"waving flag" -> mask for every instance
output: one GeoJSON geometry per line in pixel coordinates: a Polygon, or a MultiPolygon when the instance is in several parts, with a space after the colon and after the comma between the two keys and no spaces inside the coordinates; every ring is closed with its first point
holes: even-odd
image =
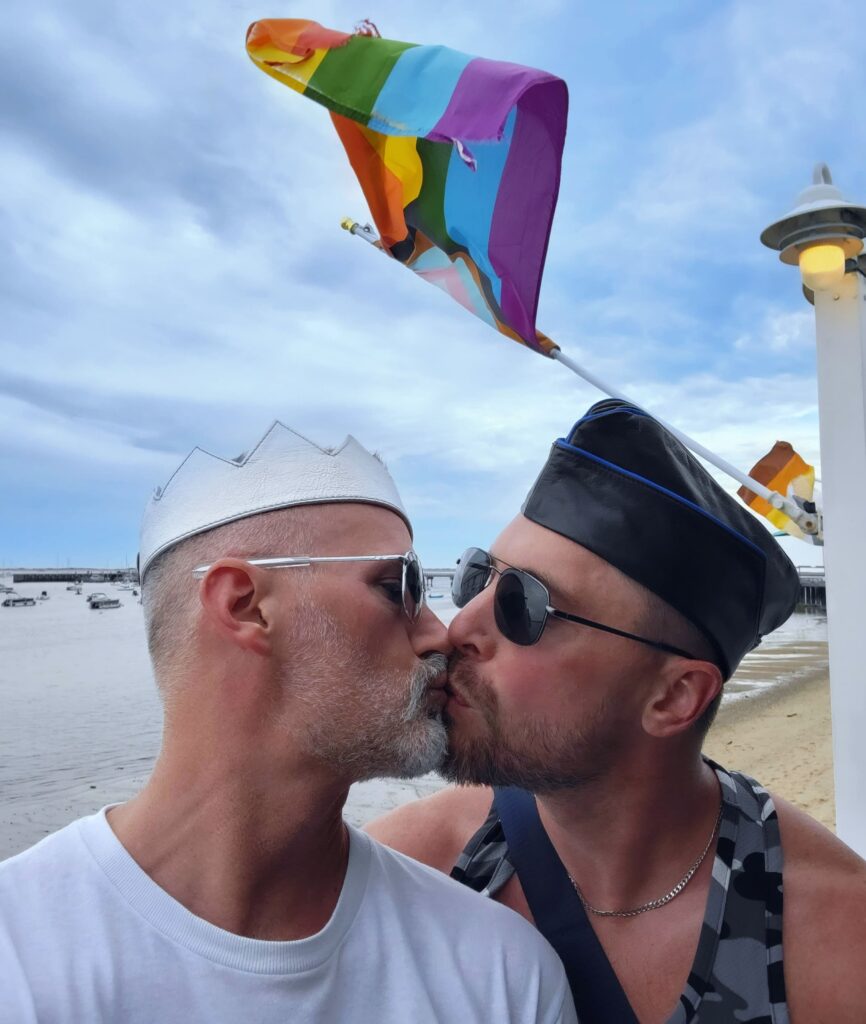
{"type": "MultiPolygon", "coordinates": [[[[364,21],[354,35],[330,30],[309,19],[255,21],[247,33],[247,54],[264,73],[327,108],[369,205],[379,236],[375,244],[429,282],[435,284],[502,334],[552,358],[609,395],[640,405],[571,359],[535,327],[538,298],[559,186],[568,104],[566,83],[545,72],[514,64],[473,57],[442,46],[424,46],[382,39],[373,25],[364,21]]],[[[765,499],[777,497],[760,480],[752,478],[656,416],[684,444],[749,489],[748,504],[759,503],[786,523],[785,529],[802,537],[795,520],[812,529],[817,519],[786,494],[781,497],[788,515],[776,513],[765,499]]],[[[349,223],[352,232],[374,242],[373,231],[349,223]]]]}
{"type": "MultiPolygon", "coordinates": [[[[771,489],[794,500],[801,508],[811,504],[814,494],[815,468],[807,464],[788,442],[778,441],[767,455],[762,458],[751,470],[750,476],[771,489]]],[[[749,507],[766,518],[779,529],[801,539],[814,540],[813,536],[808,536],[783,512],[772,507],[767,501],[744,486],[738,490],[738,494],[749,507]]]]}
{"type": "Polygon", "coordinates": [[[538,297],[558,190],[568,102],[565,82],[545,72],[513,64],[472,57],[442,46],[425,46],[327,30],[312,20],[259,20],[248,29],[247,50],[253,61],[267,74],[327,108],[368,203],[384,251],[451,296],[503,334],[547,355],[558,347],[535,328],[538,297]]]}

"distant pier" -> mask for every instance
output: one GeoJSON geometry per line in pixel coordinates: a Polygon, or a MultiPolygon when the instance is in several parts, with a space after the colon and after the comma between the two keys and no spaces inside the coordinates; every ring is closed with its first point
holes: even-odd
{"type": "MultiPolygon", "coordinates": [[[[30,582],[34,583],[47,582],[83,583],[87,584],[99,582],[137,582],[137,575],[134,569],[119,570],[115,569],[88,569],[80,568],[56,570],[11,570],[14,583],[30,582]]],[[[823,567],[802,567],[798,568],[800,582],[799,607],[810,610],[826,610],[826,585],[823,567]]],[[[424,569],[424,577],[427,588],[432,588],[437,584],[449,589],[456,571],[453,567],[424,569]]]]}
{"type": "Polygon", "coordinates": [[[43,583],[54,582],[87,584],[101,582],[137,582],[138,578],[134,569],[104,569],[82,568],[69,568],[65,569],[16,569],[8,570],[12,575],[12,583],[43,583]]]}
{"type": "Polygon", "coordinates": [[[826,610],[826,585],[824,567],[797,567],[800,579],[800,589],[799,608],[807,610],[826,610]]]}
{"type": "Polygon", "coordinates": [[[456,571],[455,567],[444,568],[424,569],[424,577],[427,588],[432,588],[436,580],[446,583],[449,590],[456,571]]]}

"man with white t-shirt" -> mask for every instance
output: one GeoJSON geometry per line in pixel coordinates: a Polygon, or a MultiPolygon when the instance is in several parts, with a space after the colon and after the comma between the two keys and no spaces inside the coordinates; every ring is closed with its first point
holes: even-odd
{"type": "Polygon", "coordinates": [[[140,566],[149,648],[166,715],[162,749],[147,786],[129,802],[81,819],[0,866],[0,1023],[73,1022],[296,1022],[573,1022],[574,1010],[561,965],[546,942],[519,916],[381,845],[343,822],[342,809],[351,782],[382,775],[413,776],[434,768],[446,752],[442,721],[447,644],[445,629],[425,606],[423,573],[412,550],[409,522],[382,462],[350,438],[338,449],[323,450],[277,422],[249,455],[226,461],[196,448],[148,505],[142,527],[140,566]]]}

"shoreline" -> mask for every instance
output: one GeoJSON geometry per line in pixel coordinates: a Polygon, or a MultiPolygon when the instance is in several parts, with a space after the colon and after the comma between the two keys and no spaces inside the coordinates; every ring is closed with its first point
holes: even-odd
{"type": "Polygon", "coordinates": [[[704,753],[726,768],[740,771],[757,779],[765,788],[804,810],[828,828],[835,832],[835,813],[829,678],[826,666],[815,666],[792,679],[744,694],[722,706],[704,744],[704,753]]]}

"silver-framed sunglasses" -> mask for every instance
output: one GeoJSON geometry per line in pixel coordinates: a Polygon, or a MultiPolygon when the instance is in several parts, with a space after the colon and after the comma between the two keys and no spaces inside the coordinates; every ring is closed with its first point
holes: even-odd
{"type": "MultiPolygon", "coordinates": [[[[416,553],[411,549],[405,553],[396,554],[342,556],[278,556],[241,559],[251,565],[267,569],[296,568],[322,563],[334,563],[402,561],[402,596],[403,610],[411,622],[417,621],[425,603],[426,588],[423,569],[416,553]]],[[[212,567],[214,563],[194,567],[192,574],[200,580],[212,567]]]]}

